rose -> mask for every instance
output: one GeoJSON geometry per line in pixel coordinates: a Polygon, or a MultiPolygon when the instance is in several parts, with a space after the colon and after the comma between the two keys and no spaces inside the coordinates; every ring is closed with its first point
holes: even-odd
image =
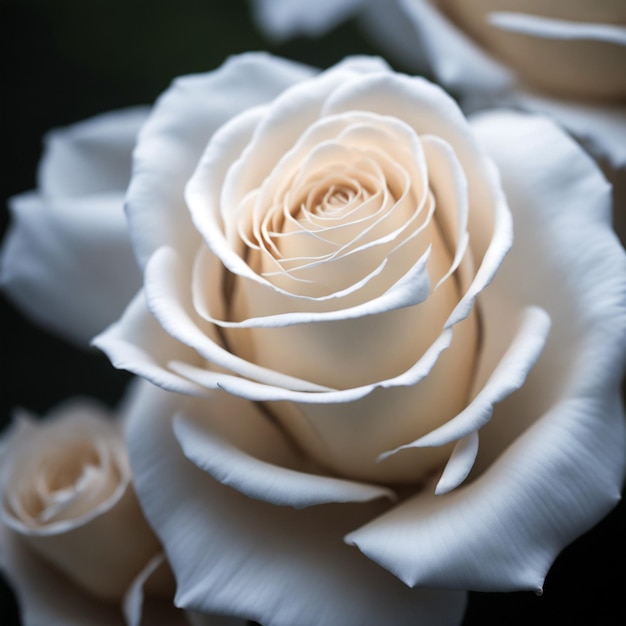
{"type": "Polygon", "coordinates": [[[5,240],[0,261],[0,282],[6,294],[36,322],[83,346],[96,334],[117,318],[140,284],[140,275],[135,266],[123,212],[123,197],[130,175],[130,157],[139,127],[147,117],[147,109],[138,107],[104,114],[48,134],[38,172],[38,190],[13,197],[10,202],[13,221],[5,240]]]}
{"type": "Polygon", "coordinates": [[[23,624],[96,624],[106,626],[150,624],[202,624],[207,626],[222,623],[205,616],[184,614],[171,604],[173,580],[156,538],[146,523],[134,493],[120,421],[93,400],[75,398],[62,403],[42,419],[36,419],[22,411],[2,439],[2,520],[0,524],[0,565],[15,587],[20,600],[23,624]]]}
{"type": "Polygon", "coordinates": [[[158,541],[145,522],[132,487],[130,469],[120,427],[103,408],[91,401],[75,399],[62,404],[40,421],[23,413],[3,438],[2,475],[2,504],[3,566],[23,597],[24,620],[27,624],[61,620],[64,611],[92,609],[94,614],[101,610],[111,623],[121,623],[121,615],[114,620],[114,607],[106,603],[120,600],[144,567],[159,550],[158,541]],[[66,595],[78,597],[77,606],[65,610],[66,595]],[[92,596],[93,602],[81,599],[92,596]]]}
{"type": "Polygon", "coordinates": [[[451,100],[427,81],[393,74],[378,60],[352,59],[315,77],[300,67],[261,54],[232,59],[216,73],[180,79],[159,101],[139,137],[127,203],[132,238],[144,270],[144,288],[120,320],[96,340],[117,366],[125,367],[171,391],[161,393],[149,385],[129,420],[129,446],[138,494],[148,518],[164,544],[178,583],[177,602],[182,606],[243,616],[268,624],[408,622],[457,623],[463,596],[405,587],[382,568],[411,586],[489,590],[539,589],[557,552],[603,516],[615,504],[624,472],[624,422],[619,390],[624,361],[624,253],[610,230],[610,188],[592,161],[546,119],[494,112],[467,123],[451,100]],[[512,252],[510,223],[509,204],[516,232],[512,252]],[[185,400],[173,391],[206,398],[185,400]]]}
{"type": "Polygon", "coordinates": [[[423,72],[429,69],[441,83],[463,95],[468,108],[507,104],[550,115],[583,141],[593,153],[608,160],[614,169],[623,168],[626,163],[626,113],[623,102],[626,85],[622,68],[626,62],[626,14],[622,2],[609,0],[591,3],[578,1],[561,2],[557,0],[529,2],[492,0],[471,3],[460,0],[400,0],[391,3],[375,0],[345,1],[314,7],[304,2],[291,2],[287,11],[281,3],[255,0],[252,4],[259,25],[270,37],[283,39],[298,33],[319,34],[350,14],[358,16],[368,36],[388,54],[414,71],[423,72]]]}

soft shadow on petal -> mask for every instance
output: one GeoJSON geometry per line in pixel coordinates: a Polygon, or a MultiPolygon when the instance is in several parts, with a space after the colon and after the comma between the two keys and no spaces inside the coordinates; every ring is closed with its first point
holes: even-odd
{"type": "Polygon", "coordinates": [[[130,452],[138,493],[148,517],[162,540],[178,581],[177,602],[185,608],[243,616],[269,626],[358,624],[364,626],[384,623],[405,624],[453,625],[461,622],[466,594],[423,590],[412,590],[341,542],[342,535],[379,507],[373,504],[343,505],[323,505],[299,511],[252,500],[216,482],[184,457],[171,431],[171,416],[177,412],[177,397],[148,386],[144,400],[130,420],[129,438],[130,452]]]}
{"type": "Polygon", "coordinates": [[[219,481],[236,489],[247,496],[274,504],[302,508],[318,504],[337,502],[356,502],[372,500],[383,497],[395,499],[393,491],[380,486],[361,483],[310,473],[304,456],[290,445],[283,432],[253,403],[233,397],[218,391],[212,398],[202,403],[207,415],[178,415],[174,420],[174,434],[187,458],[219,481]]]}
{"type": "Polygon", "coordinates": [[[152,253],[163,244],[171,244],[184,249],[197,238],[184,201],[184,188],[212,134],[225,122],[238,113],[274,98],[287,87],[311,76],[313,71],[308,67],[261,53],[248,53],[230,59],[221,67],[213,72],[178,78],[157,101],[148,122],[143,127],[134,156],[134,173],[127,197],[127,208],[136,255],[143,266],[152,253]]]}
{"type": "Polygon", "coordinates": [[[626,319],[626,258],[610,226],[610,189],[592,160],[570,139],[547,120],[513,113],[485,114],[473,127],[499,167],[515,220],[516,242],[496,279],[480,300],[486,320],[516,306],[531,302],[544,308],[553,319],[553,328],[543,353],[524,386],[496,407],[491,422],[480,431],[481,443],[474,480],[453,492],[439,496],[423,493],[349,536],[347,540],[410,584],[418,583],[483,590],[541,589],[547,571],[559,551],[601,519],[618,501],[625,470],[626,428],[620,389],[624,363],[626,319]]]}
{"type": "Polygon", "coordinates": [[[616,395],[603,398],[576,398],[557,405],[512,445],[502,457],[474,482],[444,495],[425,493],[408,501],[366,526],[347,536],[346,541],[357,546],[367,555],[410,585],[418,584],[483,591],[541,590],[546,573],[559,552],[603,517],[619,501],[626,440],[622,407],[616,395]]]}
{"type": "Polygon", "coordinates": [[[58,571],[37,556],[25,546],[17,534],[0,522],[0,564],[18,597],[21,613],[21,618],[24,626],[38,626],[50,624],[57,626],[124,626],[121,610],[117,606],[93,598],[74,585],[58,571]]]}
{"type": "Polygon", "coordinates": [[[123,210],[123,197],[121,189],[116,192],[95,194],[78,197],[45,197],[33,192],[11,198],[10,205],[13,222],[3,246],[0,262],[0,284],[9,297],[13,301],[36,322],[79,344],[85,345],[96,334],[117,318],[140,284],[141,278],[132,252],[123,210]]]}

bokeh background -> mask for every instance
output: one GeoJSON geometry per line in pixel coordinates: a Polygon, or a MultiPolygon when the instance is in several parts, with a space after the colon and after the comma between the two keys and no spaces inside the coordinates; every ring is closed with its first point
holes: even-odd
{"type": "MultiPolygon", "coordinates": [[[[212,70],[231,54],[262,49],[319,67],[327,67],[349,54],[379,52],[366,41],[355,23],[348,22],[319,40],[298,39],[284,45],[273,45],[255,29],[246,0],[58,0],[0,0],[1,111],[0,229],[4,234],[9,220],[6,198],[34,187],[43,134],[52,127],[63,126],[110,109],[153,102],[176,75],[212,70]]],[[[623,626],[626,622],[626,507],[623,502],[610,516],[563,552],[549,572],[541,598],[530,592],[502,594],[471,594],[469,608],[463,626],[496,626],[518,624],[537,626],[576,623],[595,626],[623,626]]],[[[40,414],[70,395],[96,396],[113,406],[129,380],[127,374],[113,370],[103,355],[71,346],[34,325],[0,295],[0,427],[8,422],[13,407],[21,406],[40,414]]],[[[19,614],[8,584],[0,577],[0,625],[19,626],[19,614]]]]}

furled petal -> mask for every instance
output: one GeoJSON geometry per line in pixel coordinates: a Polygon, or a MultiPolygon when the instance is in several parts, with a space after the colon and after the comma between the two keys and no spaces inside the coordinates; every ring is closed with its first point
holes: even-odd
{"type": "Polygon", "coordinates": [[[140,284],[140,275],[131,250],[123,208],[122,187],[117,191],[74,197],[65,196],[46,197],[32,192],[15,197],[10,201],[13,223],[5,240],[0,261],[0,283],[10,298],[38,323],[61,334],[67,338],[84,345],[96,334],[118,317],[140,284]]]}
{"type": "Polygon", "coordinates": [[[248,496],[277,505],[285,505],[300,508],[331,502],[365,501],[383,497],[394,499],[394,492],[384,487],[323,476],[309,472],[299,451],[288,443],[284,433],[253,403],[236,398],[217,391],[210,401],[210,416],[179,415],[174,422],[174,434],[187,458],[219,481],[234,488],[248,496]]]}
{"type": "Polygon", "coordinates": [[[626,46],[626,28],[618,25],[562,20],[531,14],[512,12],[498,11],[487,14],[489,23],[505,31],[549,39],[580,40],[602,41],[626,46]]]}
{"type": "Polygon", "coordinates": [[[0,565],[15,590],[21,609],[21,618],[24,626],[36,626],[51,624],[58,626],[124,626],[121,612],[115,605],[95,599],[74,585],[57,570],[41,559],[25,546],[17,533],[0,523],[0,565]]]}
{"type": "Polygon", "coordinates": [[[341,535],[380,508],[380,504],[323,505],[299,511],[288,507],[277,507],[248,498],[217,482],[185,458],[172,433],[171,418],[178,410],[176,396],[148,386],[145,398],[130,417],[128,438],[137,490],[148,518],[163,542],[178,582],[177,603],[186,608],[241,616],[270,626],[360,624],[459,624],[464,607],[464,594],[422,589],[412,590],[341,542],[341,535]]]}
{"type": "Polygon", "coordinates": [[[399,0],[405,11],[407,17],[412,23],[422,44],[425,49],[431,65],[436,75],[447,87],[471,92],[476,90],[480,91],[499,92],[508,88],[516,81],[513,73],[503,65],[487,54],[449,21],[434,5],[430,0],[399,0]]]}
{"type": "Polygon", "coordinates": [[[545,574],[558,552],[606,514],[618,499],[625,469],[626,428],[620,390],[626,342],[626,257],[610,226],[610,189],[593,162],[575,144],[547,120],[511,113],[485,114],[473,123],[479,138],[499,167],[515,220],[516,238],[514,248],[481,302],[486,318],[523,302],[534,302],[560,321],[551,332],[547,345],[524,386],[495,408],[491,422],[482,429],[474,477],[466,485],[442,496],[423,492],[346,538],[408,583],[476,589],[541,589],[545,574]]]}
{"type": "Polygon", "coordinates": [[[175,374],[168,368],[168,361],[180,359],[188,363],[199,363],[199,357],[192,349],[177,341],[164,331],[147,308],[144,291],[140,290],[129,304],[122,317],[94,339],[91,344],[106,353],[114,366],[120,369],[126,369],[166,389],[192,395],[205,394],[202,388],[175,374]]]}
{"type": "Polygon", "coordinates": [[[142,130],[134,156],[134,173],[127,197],[127,208],[136,256],[144,266],[153,251],[165,244],[172,244],[183,249],[191,245],[197,237],[184,202],[184,188],[212,134],[225,122],[237,113],[272,99],[287,87],[310,76],[313,70],[301,65],[260,53],[250,53],[231,58],[219,69],[211,73],[178,78],[156,103],[148,121],[142,130]]]}

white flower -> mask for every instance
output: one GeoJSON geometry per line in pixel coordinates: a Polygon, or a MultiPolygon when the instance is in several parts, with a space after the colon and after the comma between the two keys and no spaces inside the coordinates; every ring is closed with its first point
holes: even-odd
{"type": "Polygon", "coordinates": [[[319,35],[349,15],[358,17],[368,36],[388,54],[415,71],[422,72],[428,67],[443,85],[461,94],[469,109],[506,104],[549,115],[582,140],[595,155],[606,158],[614,168],[626,167],[626,109],[623,104],[626,93],[626,12],[620,0],[602,0],[597,2],[544,0],[523,1],[483,0],[476,2],[461,0],[345,0],[332,3],[278,2],[271,0],[253,0],[252,6],[259,25],[269,36],[280,39],[299,34],[319,35]]]}
{"type": "MultiPolygon", "coordinates": [[[[92,400],[75,398],[66,401],[39,420],[21,410],[1,440],[2,505],[0,527],[0,566],[18,595],[23,626],[50,624],[57,626],[138,626],[142,624],[175,626],[188,624],[214,626],[238,623],[207,616],[186,614],[173,606],[174,581],[157,539],[145,521],[132,486],[130,469],[123,439],[121,420],[92,400]]],[[[131,407],[134,393],[127,400],[131,407]]]]}
{"type": "Polygon", "coordinates": [[[95,340],[114,362],[175,393],[161,392],[150,386],[130,417],[129,446],[139,499],[166,550],[178,582],[177,603],[188,608],[252,618],[264,624],[457,624],[463,609],[464,594],[409,587],[491,590],[541,589],[547,569],[562,548],[601,518],[617,502],[625,464],[625,425],[619,390],[625,357],[626,260],[610,228],[610,188],[593,162],[548,120],[511,113],[487,113],[468,124],[452,100],[428,81],[394,74],[379,60],[354,58],[320,74],[266,55],[234,57],[217,72],[179,79],[160,99],[140,134],[127,204],[133,243],[144,272],[144,287],[119,321],[95,340]]]}
{"type": "Polygon", "coordinates": [[[139,286],[142,278],[134,262],[123,210],[124,193],[130,176],[131,154],[139,128],[147,116],[147,108],[134,108],[104,114],[63,129],[52,131],[46,138],[44,153],[38,170],[38,190],[13,197],[10,202],[13,221],[4,242],[0,264],[0,283],[5,293],[36,322],[74,342],[83,345],[117,318],[139,286]]]}

